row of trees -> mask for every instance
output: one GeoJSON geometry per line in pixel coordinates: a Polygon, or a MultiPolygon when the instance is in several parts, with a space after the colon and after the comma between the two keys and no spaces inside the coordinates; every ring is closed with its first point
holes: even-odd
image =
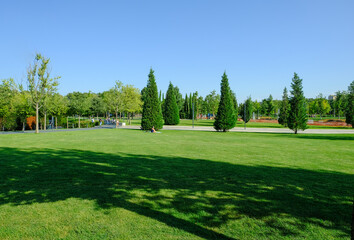
{"type": "MultiPolygon", "coordinates": [[[[226,73],[222,76],[221,87],[221,96],[214,90],[204,98],[198,95],[198,92],[191,93],[183,98],[178,87],[170,83],[166,94],[157,91],[154,71],[150,69],[148,85],[140,91],[132,85],[125,85],[118,80],[110,90],[100,93],[89,93],[73,92],[63,96],[57,93],[58,80],[60,77],[51,77],[48,69],[49,59],[37,54],[33,64],[29,66],[27,80],[27,89],[20,85],[16,85],[13,79],[3,80],[0,86],[0,123],[3,129],[12,129],[21,124],[23,129],[27,117],[36,115],[36,130],[39,129],[39,119],[43,118],[42,125],[46,129],[47,116],[70,116],[77,115],[79,119],[79,128],[81,116],[100,116],[114,114],[116,118],[120,118],[123,112],[130,118],[135,113],[141,112],[143,103],[146,108],[145,113],[143,109],[142,129],[150,129],[153,125],[157,129],[161,128],[163,124],[174,125],[178,124],[180,118],[195,119],[202,117],[215,117],[217,130],[226,130],[220,122],[227,115],[233,119],[239,116],[247,123],[254,114],[273,117],[278,117],[281,124],[289,126],[288,121],[291,103],[285,87],[282,100],[274,100],[272,95],[260,102],[254,101],[250,97],[243,103],[237,104],[236,94],[229,87],[226,73]],[[145,118],[150,114],[155,116],[151,118],[145,118]],[[226,115],[222,117],[221,113],[226,115]]],[[[348,115],[350,112],[352,95],[350,87],[348,91],[337,91],[335,99],[327,101],[321,93],[316,99],[302,99],[305,114],[318,115],[322,116],[331,113],[338,116],[346,115],[349,122],[352,117],[348,115]]],[[[299,78],[295,73],[294,77],[299,78]]]]}
{"type": "Polygon", "coordinates": [[[18,125],[22,125],[22,129],[24,130],[27,117],[35,115],[36,133],[39,129],[40,119],[43,119],[41,128],[46,129],[48,116],[53,116],[57,118],[61,116],[68,116],[79,115],[79,122],[78,126],[80,127],[80,116],[99,116],[106,115],[110,113],[115,113],[116,118],[120,117],[122,112],[125,112],[129,120],[133,113],[141,111],[142,102],[141,97],[140,90],[131,85],[123,85],[121,82],[117,81],[114,87],[107,91],[97,94],[90,92],[86,93],[76,92],[70,93],[65,96],[60,95],[57,91],[58,81],[59,77],[52,78],[48,70],[49,58],[45,58],[41,54],[37,54],[33,64],[29,66],[27,73],[27,82],[28,88],[26,89],[21,85],[16,84],[12,79],[1,80],[0,89],[0,123],[3,130],[10,130],[18,128],[18,125]]]}

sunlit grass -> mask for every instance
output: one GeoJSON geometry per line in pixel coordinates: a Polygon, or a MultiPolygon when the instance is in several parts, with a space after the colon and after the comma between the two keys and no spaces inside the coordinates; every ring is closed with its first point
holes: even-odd
{"type": "Polygon", "coordinates": [[[104,129],[95,131],[61,132],[34,134],[0,135],[0,239],[349,239],[352,197],[354,181],[354,135],[312,135],[202,132],[178,131],[164,131],[160,134],[153,134],[135,130],[104,129]]]}

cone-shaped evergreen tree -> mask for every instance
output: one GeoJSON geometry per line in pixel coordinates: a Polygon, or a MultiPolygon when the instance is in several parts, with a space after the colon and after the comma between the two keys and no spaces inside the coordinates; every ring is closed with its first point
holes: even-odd
{"type": "Polygon", "coordinates": [[[187,94],[185,96],[184,108],[183,111],[184,109],[183,114],[184,114],[183,117],[184,119],[188,119],[189,113],[189,102],[187,94]]]}
{"type": "Polygon", "coordinates": [[[193,117],[193,100],[192,95],[190,92],[189,101],[189,117],[187,118],[192,119],[193,117]]]}
{"type": "Polygon", "coordinates": [[[214,124],[214,128],[218,131],[226,131],[233,128],[236,124],[236,117],[234,109],[233,102],[231,97],[231,93],[226,73],[224,72],[221,82],[221,95],[217,114],[215,120],[214,124]]]}
{"type": "Polygon", "coordinates": [[[142,116],[141,127],[144,130],[149,130],[153,127],[157,130],[161,129],[163,126],[163,119],[161,111],[161,107],[160,102],[158,96],[158,92],[154,74],[154,72],[151,68],[148,76],[149,78],[147,84],[147,86],[144,93],[144,100],[142,116]]]}
{"type": "Polygon", "coordinates": [[[345,114],[346,116],[346,123],[352,125],[352,128],[354,128],[354,81],[352,81],[352,82],[348,88],[348,94],[346,108],[345,114]]]}
{"type": "Polygon", "coordinates": [[[164,121],[166,125],[177,125],[179,122],[179,110],[177,105],[174,87],[171,82],[170,82],[166,95],[166,97],[164,105],[165,110],[164,111],[164,121]]]}
{"type": "Polygon", "coordinates": [[[292,89],[291,93],[292,95],[289,100],[290,106],[290,110],[288,119],[287,123],[289,128],[294,131],[295,135],[299,129],[303,130],[307,129],[307,121],[306,104],[306,100],[303,93],[302,86],[302,78],[301,80],[295,72],[293,77],[291,85],[292,89]]]}
{"type": "Polygon", "coordinates": [[[287,127],[287,123],[289,115],[289,101],[288,92],[285,86],[283,93],[283,94],[280,111],[278,120],[279,124],[283,125],[283,126],[287,127]]]}

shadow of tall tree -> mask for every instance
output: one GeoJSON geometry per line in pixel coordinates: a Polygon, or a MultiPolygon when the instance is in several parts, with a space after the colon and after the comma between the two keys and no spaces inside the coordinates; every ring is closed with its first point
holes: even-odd
{"type": "Polygon", "coordinates": [[[353,196],[354,175],[331,172],[319,172],[306,170],[263,166],[245,166],[206,160],[142,155],[113,154],[76,150],[64,150],[42,149],[21,150],[14,148],[0,148],[0,205],[5,204],[17,205],[58,201],[70,198],[75,198],[95,200],[98,208],[120,207],[157,220],[169,225],[207,239],[234,239],[234,236],[212,230],[230,221],[246,216],[257,219],[263,219],[270,227],[281,231],[283,235],[296,235],[301,233],[307,223],[342,231],[345,236],[350,235],[351,209],[350,202],[353,196]],[[287,216],[299,220],[290,224],[292,228],[283,227],[273,216],[287,216]]]}

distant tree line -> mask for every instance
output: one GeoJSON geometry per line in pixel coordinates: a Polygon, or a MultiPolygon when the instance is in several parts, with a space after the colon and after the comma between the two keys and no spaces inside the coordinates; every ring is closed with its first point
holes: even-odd
{"type": "Polygon", "coordinates": [[[163,125],[177,125],[180,119],[190,119],[211,118],[215,119],[214,128],[219,131],[226,131],[234,127],[238,118],[242,119],[246,123],[253,117],[265,117],[278,119],[279,123],[294,130],[305,129],[308,115],[323,117],[330,114],[334,117],[346,117],[346,122],[353,125],[353,112],[354,80],[350,85],[347,91],[338,91],[332,100],[328,100],[320,93],[316,99],[306,99],[303,94],[302,87],[302,79],[295,73],[291,83],[290,97],[287,88],[284,89],[282,100],[274,100],[272,95],[261,101],[253,100],[249,97],[242,103],[237,103],[236,94],[231,90],[226,73],[223,74],[221,81],[221,90],[219,95],[214,89],[206,97],[199,96],[197,91],[183,96],[178,87],[170,83],[166,94],[158,91],[154,71],[150,69],[147,86],[140,90],[131,85],[125,85],[117,80],[112,88],[101,93],[85,92],[73,92],[63,96],[57,92],[60,77],[51,77],[47,67],[51,60],[37,53],[33,63],[29,67],[27,73],[27,89],[22,85],[16,84],[12,78],[2,80],[0,86],[0,126],[2,130],[25,129],[27,117],[36,116],[35,129],[46,129],[48,116],[56,119],[55,126],[57,126],[57,119],[63,126],[67,116],[77,116],[79,121],[78,128],[82,117],[96,118],[114,116],[117,120],[126,115],[129,122],[136,113],[142,113],[142,129],[161,129],[163,125]]]}

